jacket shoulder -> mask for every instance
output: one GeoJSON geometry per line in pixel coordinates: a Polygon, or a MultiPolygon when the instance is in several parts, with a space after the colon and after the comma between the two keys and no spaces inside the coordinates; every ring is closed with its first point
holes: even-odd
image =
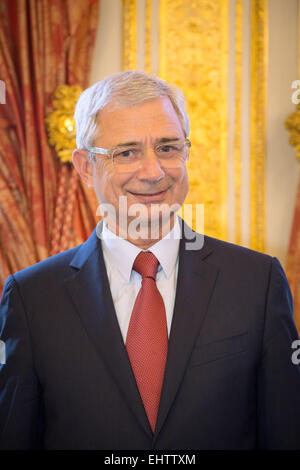
{"type": "Polygon", "coordinates": [[[53,277],[53,276],[57,279],[65,276],[69,270],[69,266],[72,259],[78,251],[82,245],[78,245],[78,246],[45,259],[21,270],[13,274],[13,276],[18,284],[23,284],[32,279],[36,281],[53,277]]]}
{"type": "Polygon", "coordinates": [[[13,275],[17,283],[23,283],[28,280],[33,279],[38,282],[41,280],[54,279],[58,281],[62,280],[72,272],[72,267],[76,267],[85,262],[93,252],[99,248],[98,239],[96,231],[95,229],[88,239],[83,243],[73,248],[52,256],[31,266],[19,271],[13,275]]]}
{"type": "Polygon", "coordinates": [[[206,250],[210,255],[207,259],[222,268],[225,268],[232,273],[234,272],[239,273],[246,271],[250,271],[260,273],[264,272],[267,277],[269,275],[271,267],[274,262],[279,265],[281,264],[277,259],[269,255],[246,247],[207,236],[204,236],[204,246],[206,246],[206,250]]]}
{"type": "Polygon", "coordinates": [[[251,249],[247,247],[218,239],[204,235],[204,243],[206,243],[208,247],[216,251],[220,254],[228,254],[232,255],[249,257],[263,261],[270,262],[273,257],[268,254],[251,249]]]}

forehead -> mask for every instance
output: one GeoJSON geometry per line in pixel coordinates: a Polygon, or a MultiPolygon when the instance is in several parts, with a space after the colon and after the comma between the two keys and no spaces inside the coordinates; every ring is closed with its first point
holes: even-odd
{"type": "Polygon", "coordinates": [[[125,141],[149,139],[156,139],[164,137],[184,137],[183,131],[177,114],[168,96],[159,98],[151,99],[137,105],[128,107],[124,107],[117,109],[114,102],[109,103],[99,112],[98,121],[100,132],[96,144],[101,142],[101,146],[108,145],[106,146],[115,145],[125,141]]]}

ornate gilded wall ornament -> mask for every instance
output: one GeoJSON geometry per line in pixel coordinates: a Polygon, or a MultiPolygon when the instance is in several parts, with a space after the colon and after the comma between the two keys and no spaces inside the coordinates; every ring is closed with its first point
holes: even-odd
{"type": "Polygon", "coordinates": [[[188,167],[190,186],[190,191],[186,202],[194,206],[199,203],[205,203],[205,234],[227,240],[228,199],[227,182],[227,156],[228,138],[227,133],[228,79],[227,75],[228,63],[228,31],[229,25],[228,0],[195,0],[188,2],[184,0],[160,0],[159,7],[160,26],[159,33],[159,73],[162,78],[182,89],[187,100],[187,108],[191,121],[191,140],[193,145],[188,167]]]}
{"type": "Polygon", "coordinates": [[[300,104],[298,104],[296,108],[296,111],[291,113],[286,120],[285,123],[286,128],[290,131],[290,138],[289,143],[293,146],[294,146],[296,151],[296,155],[300,160],[300,104]]]}
{"type": "Polygon", "coordinates": [[[76,86],[61,85],[55,90],[53,104],[55,109],[45,118],[45,122],[48,134],[49,144],[54,147],[60,160],[64,163],[72,161],[72,152],[76,145],[76,135],[75,122],[73,116],[75,108],[75,105],[79,97],[83,90],[80,86],[74,85],[76,86]]]}
{"type": "Polygon", "coordinates": [[[236,0],[235,27],[235,111],[234,134],[234,172],[235,194],[235,242],[240,245],[241,241],[241,209],[242,180],[241,142],[241,121],[242,115],[241,111],[242,101],[242,70],[243,48],[243,0],[236,0]]]}
{"type": "Polygon", "coordinates": [[[122,38],[123,45],[122,64],[122,70],[132,70],[136,69],[137,63],[137,27],[136,8],[137,10],[136,0],[122,0],[123,13],[122,38]]]}
{"type": "Polygon", "coordinates": [[[267,8],[268,4],[267,0],[251,0],[251,70],[250,135],[250,186],[251,190],[250,199],[250,248],[263,252],[265,248],[266,214],[265,162],[266,158],[266,106],[267,84],[267,59],[268,15],[267,8]]]}
{"type": "Polygon", "coordinates": [[[145,71],[148,73],[152,73],[151,52],[151,46],[152,48],[151,41],[151,36],[152,30],[151,32],[152,20],[152,0],[146,0],[145,13],[145,71]]]}

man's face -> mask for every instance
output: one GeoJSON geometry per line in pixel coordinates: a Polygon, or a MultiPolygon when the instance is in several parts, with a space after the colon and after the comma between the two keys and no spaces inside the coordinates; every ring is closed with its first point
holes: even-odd
{"type": "MultiPolygon", "coordinates": [[[[134,204],[141,204],[147,209],[148,221],[150,220],[151,208],[154,204],[166,204],[170,207],[174,204],[182,205],[188,192],[188,178],[185,163],[176,168],[163,168],[153,150],[153,146],[161,139],[165,138],[172,139],[185,139],[181,124],[169,98],[164,97],[149,100],[135,106],[118,109],[114,109],[113,103],[106,105],[99,113],[100,134],[94,144],[95,147],[110,149],[123,144],[134,142],[139,144],[146,148],[139,168],[131,172],[117,171],[113,164],[104,155],[97,155],[93,168],[93,182],[99,203],[112,204],[115,208],[118,222],[120,196],[127,196],[127,210],[134,204]]],[[[130,216],[126,222],[130,222],[130,216]]]]}

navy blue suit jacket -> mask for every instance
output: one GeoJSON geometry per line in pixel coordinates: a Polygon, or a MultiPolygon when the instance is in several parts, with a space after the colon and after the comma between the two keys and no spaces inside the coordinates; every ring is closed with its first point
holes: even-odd
{"type": "Polygon", "coordinates": [[[151,431],[130,365],[115,313],[99,239],[95,231],[85,243],[10,276],[5,285],[0,308],[0,339],[6,343],[6,364],[0,366],[0,447],[4,449],[192,449],[300,449],[300,367],[292,362],[292,342],[298,337],[292,316],[292,298],[283,270],[275,258],[205,236],[204,248],[196,251],[186,249],[186,238],[181,239],[177,290],[165,374],[155,435],[151,431]]]}

